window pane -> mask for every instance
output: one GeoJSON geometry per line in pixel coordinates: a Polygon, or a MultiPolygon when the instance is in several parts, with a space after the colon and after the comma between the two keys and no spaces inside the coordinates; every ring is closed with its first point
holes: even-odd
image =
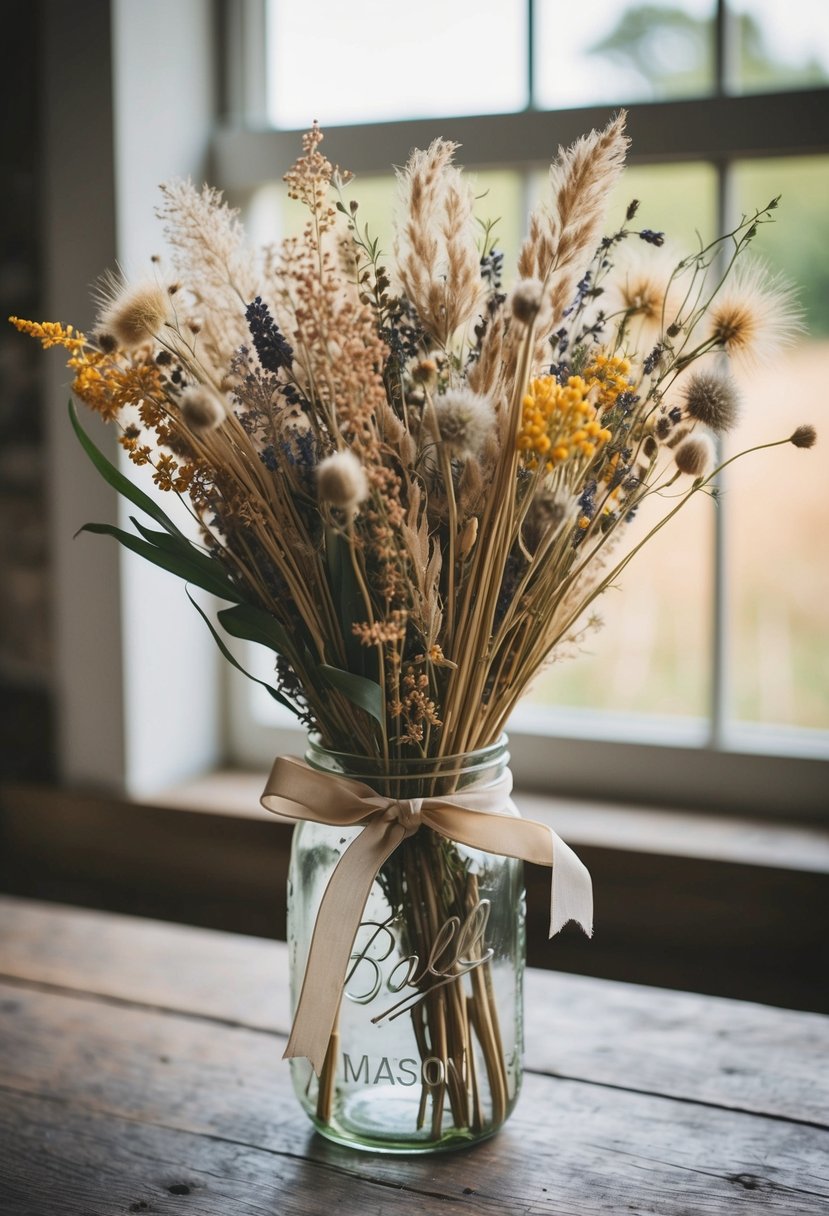
{"type": "Polygon", "coordinates": [[[677,0],[666,6],[615,0],[586,0],[578,4],[565,4],[558,0],[536,0],[535,56],[536,106],[550,108],[710,95],[714,85],[714,0],[677,0]]]}
{"type": "Polygon", "coordinates": [[[730,7],[734,19],[730,32],[734,42],[732,57],[735,90],[743,93],[779,90],[820,85],[829,82],[829,8],[824,0],[794,0],[788,4],[780,0],[731,0],[730,7]]]}
{"type": "MultiPolygon", "coordinates": [[[[600,710],[669,715],[705,716],[708,710],[711,647],[713,534],[712,506],[706,498],[691,505],[636,557],[620,581],[621,594],[609,589],[596,606],[605,628],[584,640],[584,652],[573,660],[554,665],[539,681],[528,698],[531,705],[587,707],[600,710]]],[[[642,201],[637,220],[643,227],[664,230],[678,257],[697,244],[697,231],[707,240],[715,230],[716,175],[708,165],[692,164],[643,167],[627,170],[610,204],[607,231],[620,227],[628,203],[635,197],[642,201]]],[[[659,513],[644,508],[628,533],[631,544],[644,535],[659,513]]],[[[536,190],[543,190],[543,182],[535,182],[536,190]]]]}
{"type": "Polygon", "coordinates": [[[756,252],[798,284],[809,331],[798,345],[768,366],[743,371],[739,377],[744,399],[743,421],[732,441],[732,449],[785,436],[801,423],[813,423],[819,430],[818,446],[807,452],[785,447],[753,455],[729,471],[728,508],[728,568],[733,580],[730,596],[728,652],[731,658],[731,714],[742,721],[829,729],[829,494],[829,410],[824,386],[829,382],[829,214],[824,203],[829,193],[829,157],[745,164],[736,167],[734,178],[737,206],[742,212],[782,191],[777,223],[762,227],[756,241],[756,252]]]}
{"type": "MultiPolygon", "coordinates": [[[[524,227],[524,194],[521,174],[509,171],[468,171],[474,183],[477,201],[475,213],[479,220],[496,221],[494,230],[496,247],[504,254],[504,278],[506,286],[512,281],[524,227]]],[[[258,245],[300,233],[306,220],[306,211],[302,205],[288,197],[284,183],[270,183],[253,192],[245,212],[245,225],[252,241],[258,245]]],[[[377,238],[383,251],[388,254],[392,246],[396,183],[392,175],[355,177],[347,189],[346,199],[356,199],[359,204],[358,220],[361,226],[368,226],[371,236],[377,238]]],[[[336,132],[325,146],[332,159],[336,160],[336,132]]]]}
{"type": "Polygon", "coordinates": [[[442,115],[508,112],[523,108],[527,100],[526,69],[526,5],[513,0],[418,0],[417,8],[375,0],[350,5],[338,0],[319,0],[309,5],[287,0],[268,0],[268,111],[271,122],[282,128],[306,128],[315,117],[324,126],[442,115]]]}

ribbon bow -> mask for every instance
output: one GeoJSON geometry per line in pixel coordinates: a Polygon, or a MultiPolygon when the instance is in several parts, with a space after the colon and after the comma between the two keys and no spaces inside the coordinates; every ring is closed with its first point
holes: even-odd
{"type": "Polygon", "coordinates": [[[363,825],[363,829],[344,851],[330,878],[319,907],[298,1004],[284,1058],[307,1057],[319,1076],[335,1023],[353,944],[373,881],[385,861],[404,839],[425,825],[448,839],[491,853],[508,856],[550,867],[553,871],[551,887],[550,937],[572,919],[590,936],[592,932],[592,886],[589,872],[576,855],[549,826],[521,818],[509,797],[513,782],[509,770],[494,784],[467,787],[457,795],[407,799],[385,798],[360,781],[313,769],[295,757],[279,757],[275,761],[260,802],[264,808],[287,821],[308,820],[340,828],[363,825]]]}

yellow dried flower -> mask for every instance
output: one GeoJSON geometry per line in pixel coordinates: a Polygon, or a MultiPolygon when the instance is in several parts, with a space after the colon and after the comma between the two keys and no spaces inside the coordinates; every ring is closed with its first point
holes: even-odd
{"type": "Polygon", "coordinates": [[[536,467],[538,456],[544,457],[547,471],[573,457],[593,457],[599,446],[611,439],[611,432],[597,421],[597,409],[589,399],[590,387],[581,376],[571,376],[563,386],[552,376],[542,376],[531,381],[528,392],[523,400],[521,424],[517,439],[518,449],[528,454],[530,467],[536,467]]]}
{"type": "Polygon", "coordinates": [[[20,332],[36,338],[41,341],[44,350],[56,346],[62,346],[74,354],[78,354],[82,352],[86,343],[85,335],[79,331],[75,331],[73,325],[65,326],[57,322],[34,322],[12,316],[8,320],[20,332]]]}
{"type": "Polygon", "coordinates": [[[615,355],[609,356],[599,352],[584,369],[584,378],[589,388],[595,390],[594,398],[601,411],[605,412],[613,407],[621,393],[631,391],[632,386],[629,380],[631,365],[627,358],[615,355]]]}

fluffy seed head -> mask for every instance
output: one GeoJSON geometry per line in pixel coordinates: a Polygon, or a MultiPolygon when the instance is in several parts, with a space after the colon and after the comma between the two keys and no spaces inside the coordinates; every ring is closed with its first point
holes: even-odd
{"type": "Polygon", "coordinates": [[[522,324],[529,325],[535,318],[541,307],[543,299],[543,286],[537,278],[527,278],[519,281],[513,291],[510,302],[513,316],[522,324]]]}
{"type": "Polygon", "coordinates": [[[805,424],[797,427],[790,437],[790,442],[795,446],[799,448],[810,448],[814,446],[817,440],[817,433],[815,427],[805,424]]]}
{"type": "Polygon", "coordinates": [[[220,402],[212,392],[200,385],[187,387],[181,395],[180,406],[183,419],[193,431],[200,432],[212,430],[218,427],[224,419],[225,412],[220,402]]]}
{"type": "Polygon", "coordinates": [[[802,313],[796,302],[793,289],[770,274],[760,262],[740,263],[713,301],[707,315],[709,336],[735,360],[744,363],[768,363],[803,330],[802,313]]]}
{"type": "Polygon", "coordinates": [[[607,284],[607,297],[600,306],[611,311],[622,310],[629,313],[638,341],[645,345],[654,343],[662,335],[663,323],[666,327],[673,324],[682,307],[686,289],[681,277],[674,275],[679,257],[670,246],[658,247],[637,242],[625,246],[619,251],[618,259],[609,276],[607,284]]]}
{"type": "Polygon", "coordinates": [[[131,286],[123,285],[116,289],[108,305],[103,311],[99,319],[99,328],[113,335],[122,349],[130,350],[142,345],[160,333],[171,316],[170,299],[167,292],[155,282],[149,281],[131,286]]]}
{"type": "Polygon", "coordinates": [[[465,388],[449,391],[435,399],[435,411],[441,440],[453,455],[461,459],[477,456],[494,428],[495,419],[492,404],[489,398],[465,388]]]}
{"type": "Polygon", "coordinates": [[[353,516],[360,504],[369,496],[369,486],[367,477],[361,461],[348,449],[335,453],[325,459],[319,464],[317,472],[317,487],[320,500],[342,510],[349,516],[353,516]]]}
{"type": "Polygon", "coordinates": [[[738,420],[740,412],[739,396],[736,384],[730,376],[714,371],[707,370],[695,372],[690,379],[685,389],[684,409],[687,416],[697,422],[701,423],[717,434],[722,434],[732,429],[738,420]]]}
{"type": "Polygon", "coordinates": [[[707,435],[697,435],[685,439],[677,448],[675,454],[676,466],[681,473],[697,478],[706,476],[713,466],[715,453],[713,443],[707,435]]]}

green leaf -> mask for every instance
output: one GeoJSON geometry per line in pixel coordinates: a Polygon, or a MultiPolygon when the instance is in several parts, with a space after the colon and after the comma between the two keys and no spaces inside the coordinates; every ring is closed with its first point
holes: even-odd
{"type": "MultiPolygon", "coordinates": [[[[221,579],[205,570],[199,563],[183,552],[169,552],[142,538],[109,524],[87,523],[78,531],[111,536],[126,548],[158,566],[218,597],[226,600],[237,601],[241,598],[238,591],[226,578],[221,579]]],[[[183,542],[189,546],[189,542],[183,542]]]]}
{"type": "MultiPolygon", "coordinates": [[[[229,580],[225,567],[220,560],[207,554],[191,541],[182,536],[173,536],[147,528],[131,515],[130,520],[144,539],[173,557],[177,556],[187,563],[189,569],[197,569],[203,572],[203,576],[218,583],[226,583],[226,590],[221,594],[221,598],[243,603],[244,593],[229,580]]],[[[196,582],[195,578],[188,575],[189,581],[196,582]]]]}
{"type": "Polygon", "coordinates": [[[226,632],[232,636],[264,645],[276,653],[290,656],[292,649],[291,642],[284,628],[273,615],[253,605],[245,603],[218,612],[217,616],[226,632]]]}
{"type": "Polygon", "coordinates": [[[185,539],[180,531],[157,503],[123,474],[100,452],[81,426],[74,404],[70,399],[69,406],[69,415],[71,424],[79,441],[92,462],[107,482],[119,493],[163,527],[167,532],[185,539]]]}
{"type": "Polygon", "coordinates": [[[234,657],[215,628],[207,615],[196,601],[190,594],[189,589],[185,589],[190,601],[199,613],[206,624],[223,657],[242,674],[265,689],[274,699],[295,714],[295,708],[277,689],[249,673],[234,657]]]}
{"type": "Polygon", "coordinates": [[[385,729],[382,688],[376,682],[364,677],[323,663],[318,669],[330,685],[345,695],[350,701],[370,714],[385,729]]]}
{"type": "Polygon", "coordinates": [[[374,663],[374,674],[377,670],[373,651],[368,651],[353,633],[352,624],[366,619],[366,606],[352,564],[350,551],[346,540],[331,528],[326,530],[325,554],[333,602],[338,613],[347,664],[352,671],[365,671],[366,663],[374,663]]]}

